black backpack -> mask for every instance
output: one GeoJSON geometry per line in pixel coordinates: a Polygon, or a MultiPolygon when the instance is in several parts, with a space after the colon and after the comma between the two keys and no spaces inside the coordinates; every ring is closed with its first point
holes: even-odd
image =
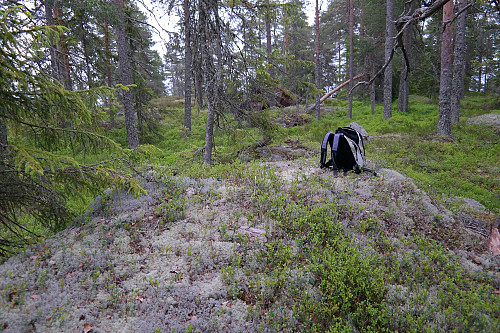
{"type": "Polygon", "coordinates": [[[363,166],[366,164],[364,145],[362,137],[359,132],[349,127],[339,127],[335,133],[329,132],[325,135],[321,145],[321,151],[320,168],[331,168],[336,175],[337,170],[343,170],[345,175],[347,171],[353,170],[357,173],[364,171],[368,171],[376,175],[375,172],[363,166]],[[331,148],[331,159],[326,163],[328,144],[331,148]]]}

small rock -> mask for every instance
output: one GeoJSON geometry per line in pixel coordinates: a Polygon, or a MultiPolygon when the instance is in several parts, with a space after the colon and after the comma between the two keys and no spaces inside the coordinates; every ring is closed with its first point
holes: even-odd
{"type": "Polygon", "coordinates": [[[380,172],[385,180],[389,181],[390,182],[401,182],[405,180],[406,178],[405,176],[398,172],[394,170],[388,169],[381,169],[380,172]]]}
{"type": "Polygon", "coordinates": [[[355,193],[360,196],[366,198],[370,198],[374,196],[371,190],[366,188],[357,188],[359,189],[355,189],[354,192],[355,193]]]}
{"type": "Polygon", "coordinates": [[[353,122],[347,126],[359,132],[363,139],[365,143],[369,143],[370,142],[370,138],[368,133],[367,132],[361,125],[356,122],[353,122]]]}
{"type": "Polygon", "coordinates": [[[267,241],[267,238],[265,236],[265,230],[246,226],[242,226],[237,230],[243,234],[246,234],[259,240],[265,242],[267,241]]]}
{"type": "Polygon", "coordinates": [[[491,126],[500,126],[500,113],[493,113],[489,114],[486,114],[471,118],[469,118],[467,122],[470,124],[483,124],[491,126]]]}
{"type": "Polygon", "coordinates": [[[469,198],[468,198],[455,197],[450,200],[453,202],[455,202],[461,206],[467,211],[468,211],[481,214],[488,214],[489,212],[487,208],[475,199],[469,198]]]}
{"type": "Polygon", "coordinates": [[[252,160],[251,156],[246,152],[240,152],[238,155],[238,157],[242,162],[247,163],[251,162],[252,160]]]}
{"type": "Polygon", "coordinates": [[[500,254],[500,234],[498,229],[496,228],[492,228],[490,235],[487,241],[486,240],[486,245],[487,249],[493,253],[495,255],[496,255],[500,254]]]}

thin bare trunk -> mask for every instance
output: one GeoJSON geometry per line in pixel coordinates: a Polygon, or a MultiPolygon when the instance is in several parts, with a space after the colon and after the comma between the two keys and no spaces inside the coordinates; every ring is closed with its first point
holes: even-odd
{"type": "Polygon", "coordinates": [[[400,79],[398,101],[398,109],[402,112],[409,112],[409,99],[410,77],[410,73],[408,64],[411,63],[411,59],[412,37],[413,32],[411,27],[410,27],[404,31],[403,36],[403,41],[404,49],[406,53],[406,59],[404,52],[402,55],[402,65],[400,79]]]}
{"type": "Polygon", "coordinates": [[[184,126],[184,130],[189,133],[191,130],[191,85],[192,81],[191,76],[192,59],[191,50],[191,30],[190,15],[191,17],[190,8],[190,0],[184,0],[183,6],[185,19],[184,23],[185,35],[185,72],[184,93],[185,99],[184,126]]]}
{"type": "MultiPolygon", "coordinates": [[[[105,46],[106,68],[106,73],[107,83],[108,87],[112,87],[112,83],[111,60],[111,54],[109,40],[109,25],[107,21],[105,19],[104,24],[104,36],[105,46]]],[[[111,128],[115,128],[116,126],[115,117],[115,113],[114,109],[111,104],[112,103],[108,103],[110,104],[108,108],[109,119],[111,128]]],[[[102,0],[105,1],[107,0],[102,0]]]]}
{"type": "MultiPolygon", "coordinates": [[[[315,29],[315,81],[316,89],[320,89],[321,83],[321,69],[320,56],[319,23],[319,5],[318,0],[316,0],[316,6],[315,29]]],[[[320,94],[316,92],[315,101],[315,118],[319,121],[321,117],[320,110],[320,94]]]]}
{"type": "MultiPolygon", "coordinates": [[[[200,113],[200,109],[204,107],[203,94],[204,96],[203,89],[203,70],[202,47],[202,42],[201,38],[195,38],[193,41],[193,47],[195,51],[193,60],[194,70],[194,74],[195,92],[197,103],[198,114],[200,113]]],[[[203,30],[202,26],[200,22],[198,22],[198,26],[197,35],[199,36],[203,36],[203,30]]],[[[199,10],[199,21],[202,15],[201,10],[199,10]]]]}
{"type": "Polygon", "coordinates": [[[219,98],[219,91],[218,87],[221,77],[221,54],[219,36],[219,31],[212,31],[213,25],[209,21],[213,16],[216,21],[218,18],[217,5],[217,1],[209,0],[202,0],[200,6],[200,12],[199,23],[203,33],[201,43],[200,43],[204,77],[206,84],[206,91],[208,111],[207,112],[207,120],[204,151],[203,158],[205,164],[212,164],[212,152],[214,145],[214,135],[213,131],[214,127],[216,109],[219,98]],[[212,11],[214,14],[212,17],[212,11]]]}
{"type": "Polygon", "coordinates": [[[338,72],[338,81],[340,81],[340,77],[342,73],[341,74],[342,64],[341,48],[341,44],[339,41],[338,46],[338,66],[337,64],[338,72]]]}
{"type": "MultiPolygon", "coordinates": [[[[438,135],[445,136],[451,136],[451,99],[452,77],[452,53],[453,49],[452,40],[453,35],[452,30],[452,24],[446,24],[442,35],[441,58],[440,92],[439,99],[439,104],[438,135]]],[[[450,21],[453,17],[453,1],[450,1],[443,6],[443,23],[450,21]]]]}
{"type": "MultiPolygon", "coordinates": [[[[373,81],[369,86],[370,94],[371,115],[375,115],[375,108],[376,96],[375,85],[375,81],[373,81]]],[[[371,56],[371,70],[370,77],[373,77],[375,73],[374,59],[374,55],[372,51],[371,56]]]]}
{"type": "Polygon", "coordinates": [[[352,94],[354,71],[353,65],[354,63],[353,38],[354,32],[354,0],[349,0],[349,96],[348,113],[348,117],[352,120],[352,110],[353,98],[352,94]]]}
{"type": "MultiPolygon", "coordinates": [[[[270,4],[269,0],[266,0],[265,4],[266,4],[265,20],[266,34],[266,43],[267,61],[269,65],[271,62],[272,45],[271,34],[270,12],[270,4]]],[[[269,73],[272,77],[273,76],[273,72],[270,66],[269,73]]]]}
{"type": "Polygon", "coordinates": [[[393,20],[394,5],[393,0],[387,0],[386,11],[386,28],[385,51],[385,59],[387,66],[384,72],[384,101],[383,118],[387,119],[392,117],[392,61],[390,61],[392,54],[393,50],[393,46],[394,26],[393,20]]]}

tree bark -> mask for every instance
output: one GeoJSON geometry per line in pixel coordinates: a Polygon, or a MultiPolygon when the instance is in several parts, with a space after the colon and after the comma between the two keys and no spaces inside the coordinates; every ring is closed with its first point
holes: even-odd
{"type": "MultiPolygon", "coordinates": [[[[319,0],[316,0],[315,21],[315,77],[315,81],[316,89],[320,90],[321,82],[321,70],[320,55],[319,24],[319,0]]],[[[320,94],[316,92],[315,101],[315,117],[317,121],[320,121],[321,116],[320,111],[320,94]]]]}
{"type": "Polygon", "coordinates": [[[204,107],[203,94],[203,82],[202,65],[200,59],[196,60],[197,56],[196,54],[195,56],[194,67],[194,76],[195,92],[197,104],[198,112],[199,114],[200,109],[204,107]]]}
{"type": "MultiPolygon", "coordinates": [[[[50,36],[49,43],[49,48],[51,64],[51,76],[60,82],[62,82],[61,72],[59,68],[59,61],[57,55],[57,50],[56,45],[54,39],[50,36]]],[[[45,16],[46,22],[48,26],[54,26],[53,11],[54,0],[45,0],[44,2],[45,12],[45,16]]]]}
{"type": "Polygon", "coordinates": [[[220,91],[219,87],[222,79],[222,63],[220,37],[220,32],[218,23],[209,21],[212,17],[216,22],[218,19],[218,4],[216,0],[201,0],[199,25],[202,27],[203,34],[203,38],[200,43],[203,67],[203,71],[205,75],[207,103],[208,108],[207,115],[207,120],[205,140],[205,145],[203,158],[205,164],[212,164],[212,152],[214,145],[214,136],[213,132],[215,120],[215,112],[220,100],[220,91]]]}
{"type": "MultiPolygon", "coordinates": [[[[121,83],[125,86],[131,85],[130,68],[130,63],[128,55],[128,46],[126,41],[125,18],[123,0],[114,0],[117,8],[117,22],[116,31],[118,54],[121,76],[121,83]]],[[[137,126],[136,116],[133,105],[133,98],[130,88],[122,92],[122,97],[125,110],[125,120],[128,145],[131,148],[135,148],[139,146],[139,140],[137,126]]]]}
{"type": "MultiPolygon", "coordinates": [[[[375,115],[375,106],[376,98],[375,81],[373,81],[369,86],[370,96],[371,114],[374,115],[375,115]]],[[[370,77],[372,77],[375,75],[374,56],[373,51],[371,54],[371,70],[370,77]]]]}
{"type": "Polygon", "coordinates": [[[433,2],[427,7],[423,7],[415,9],[410,15],[402,16],[396,20],[396,26],[398,33],[407,28],[408,25],[414,22],[421,21],[431,16],[432,15],[450,1],[453,0],[437,0],[433,2]]]}
{"type": "Polygon", "coordinates": [[[184,0],[183,7],[185,19],[184,23],[185,37],[185,73],[184,92],[185,100],[184,125],[184,129],[187,133],[191,132],[191,85],[192,81],[191,74],[192,61],[191,48],[191,30],[190,15],[191,17],[190,8],[190,0],[184,0]]]}
{"type": "MultiPolygon", "coordinates": [[[[104,37],[105,47],[106,69],[106,75],[107,83],[108,87],[112,87],[112,82],[111,59],[111,53],[109,39],[109,25],[107,20],[104,20],[104,37]]],[[[109,104],[109,110],[108,112],[110,124],[111,129],[116,127],[115,116],[115,112],[110,102],[109,104]]],[[[107,0],[103,0],[104,4],[107,0]]]]}
{"type": "Polygon", "coordinates": [[[398,109],[402,112],[409,112],[409,100],[410,80],[409,63],[411,63],[411,50],[413,42],[412,29],[412,24],[403,32],[403,41],[404,49],[406,53],[406,58],[404,52],[402,55],[402,65],[400,79],[398,101],[398,109]]]}
{"type": "MultiPolygon", "coordinates": [[[[8,145],[7,127],[6,126],[2,119],[0,119],[0,144],[7,145],[8,145]]],[[[1,150],[1,146],[0,148],[1,150]]]]}
{"type": "Polygon", "coordinates": [[[348,117],[352,120],[352,110],[353,98],[352,94],[354,71],[353,65],[354,61],[353,41],[354,29],[354,0],[349,0],[349,96],[348,113],[348,117]]]}
{"type": "Polygon", "coordinates": [[[439,104],[438,135],[445,136],[451,136],[451,99],[452,77],[452,53],[453,49],[452,42],[453,35],[452,30],[452,24],[445,24],[453,18],[453,1],[450,1],[443,6],[443,24],[445,28],[442,35],[441,54],[441,66],[440,85],[439,104]]]}
{"type": "Polygon", "coordinates": [[[273,76],[273,72],[271,68],[271,61],[272,45],[271,34],[270,13],[270,4],[269,0],[266,0],[265,4],[266,4],[265,18],[266,38],[266,43],[267,61],[270,67],[269,68],[269,73],[272,78],[273,76]]]}
{"type": "Polygon", "coordinates": [[[456,33],[454,51],[453,73],[451,103],[451,123],[454,124],[459,122],[460,114],[460,102],[464,95],[464,83],[466,60],[467,45],[466,44],[466,26],[467,12],[466,8],[468,0],[458,0],[459,2],[458,10],[464,10],[457,19],[456,28],[456,33]]]}
{"type": "Polygon", "coordinates": [[[392,54],[393,46],[394,25],[393,20],[394,5],[393,0],[387,0],[386,11],[386,29],[385,52],[385,60],[388,65],[385,69],[384,74],[384,101],[383,118],[387,119],[392,117],[392,63],[390,60],[392,54]]]}
{"type": "MultiPolygon", "coordinates": [[[[70,67],[67,40],[64,33],[60,33],[59,39],[56,43],[59,62],[61,70],[61,82],[66,90],[73,90],[73,86],[70,74],[70,67]]],[[[57,21],[58,25],[63,26],[65,25],[65,22],[63,21],[62,12],[58,5],[54,5],[53,9],[54,17],[57,21]]]]}
{"type": "MultiPolygon", "coordinates": [[[[204,78],[203,69],[203,61],[202,56],[203,40],[200,38],[195,38],[193,41],[194,50],[196,50],[193,57],[194,73],[195,93],[197,102],[198,114],[200,113],[200,109],[204,107],[203,94],[203,76],[204,78]]],[[[201,22],[203,14],[201,10],[201,3],[198,10],[198,21],[197,36],[204,36],[204,31],[201,22]]]]}

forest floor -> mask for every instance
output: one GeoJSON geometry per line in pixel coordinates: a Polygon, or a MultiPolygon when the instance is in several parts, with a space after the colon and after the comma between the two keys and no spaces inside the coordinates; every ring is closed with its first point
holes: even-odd
{"type": "MultiPolygon", "coordinates": [[[[496,332],[500,330],[500,255],[490,252],[486,243],[492,226],[499,223],[497,216],[476,200],[444,194],[424,180],[413,180],[394,168],[390,170],[377,154],[389,155],[402,166],[421,164],[425,175],[447,184],[451,169],[493,193],[490,197],[480,193],[476,198],[493,198],[499,182],[479,182],[477,177],[495,178],[499,167],[490,163],[467,170],[460,164],[446,164],[439,157],[457,154],[430,135],[410,137],[405,131],[396,132],[386,126],[415,127],[420,123],[414,119],[397,118],[391,126],[382,121],[373,138],[372,160],[367,163],[377,174],[334,174],[318,167],[319,149],[309,147],[298,137],[315,130],[320,134],[346,120],[338,115],[345,109],[335,106],[323,109],[324,114],[337,114],[312,128],[306,126],[312,120],[290,108],[291,115],[282,112],[276,122],[291,129],[280,145],[246,145],[238,148],[237,159],[208,168],[201,166],[188,172],[179,172],[185,165],[145,169],[141,181],[148,194],[137,199],[125,191],[119,193],[108,190],[94,200],[83,215],[63,231],[11,257],[0,266],[0,332],[322,332],[330,329],[341,331],[475,331],[496,332]],[[416,138],[422,140],[423,146],[413,146],[416,138]],[[392,140],[401,146],[391,147],[392,140]]],[[[469,135],[477,141],[474,151],[485,151],[476,159],[488,158],[500,130],[499,112],[470,117],[467,122],[481,126],[469,135]],[[486,138],[475,138],[477,131],[488,133],[486,138]]],[[[165,149],[179,143],[167,141],[165,149]]],[[[457,139],[454,143],[471,148],[457,139]]]]}
{"type": "MultiPolygon", "coordinates": [[[[500,287],[500,256],[493,255],[483,248],[493,216],[480,204],[473,200],[455,198],[454,212],[419,188],[408,178],[394,170],[379,169],[377,178],[367,173],[335,176],[318,168],[316,158],[287,159],[285,154],[283,160],[251,164],[243,177],[195,179],[161,175],[154,171],[148,172],[149,181],[144,182],[147,195],[136,199],[125,192],[119,193],[107,192],[96,199],[82,219],[61,233],[11,258],[0,267],[0,331],[15,332],[266,332],[279,330],[278,326],[283,325],[285,331],[293,331],[301,326],[299,314],[290,316],[290,303],[294,297],[269,291],[273,277],[261,268],[269,264],[261,253],[279,239],[286,239],[284,230],[268,211],[300,203],[307,207],[320,207],[334,201],[340,208],[336,215],[345,235],[356,248],[367,250],[383,238],[399,257],[411,257],[419,251],[409,240],[417,234],[439,242],[448,256],[462,267],[466,275],[480,273],[487,277],[496,293],[500,287]],[[281,206],[265,206],[286,193],[289,197],[281,206]],[[279,317],[281,321],[270,320],[270,315],[279,317]]],[[[390,309],[411,307],[420,290],[406,287],[404,282],[388,281],[385,297],[390,309]]],[[[306,285],[311,292],[320,287],[312,283],[306,285]]],[[[442,323],[437,319],[430,327],[438,328],[442,323]]],[[[434,261],[435,269],[446,269],[434,261]]]]}

